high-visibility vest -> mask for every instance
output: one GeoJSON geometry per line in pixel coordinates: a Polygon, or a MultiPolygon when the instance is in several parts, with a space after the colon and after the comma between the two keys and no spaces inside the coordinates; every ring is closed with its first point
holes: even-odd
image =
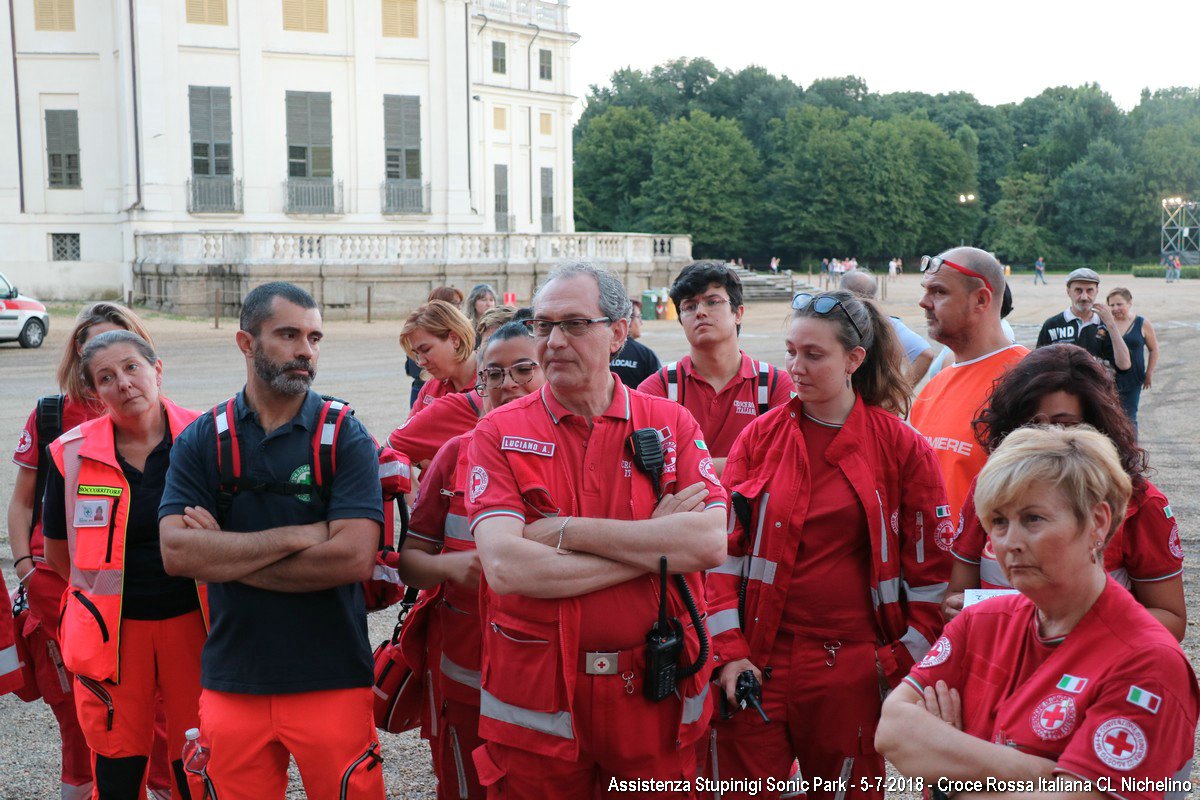
{"type": "MultiPolygon", "coordinates": [[[[128,515],[131,498],[130,488],[117,459],[113,424],[108,414],[80,425],[58,438],[50,447],[51,456],[64,479],[65,519],[70,560],[70,575],[59,632],[64,664],[71,671],[91,679],[119,682],[119,643],[128,515]]],[[[178,407],[165,398],[161,398],[173,441],[199,413],[178,407]]],[[[206,587],[197,581],[197,589],[206,628],[208,624],[206,587]]]]}

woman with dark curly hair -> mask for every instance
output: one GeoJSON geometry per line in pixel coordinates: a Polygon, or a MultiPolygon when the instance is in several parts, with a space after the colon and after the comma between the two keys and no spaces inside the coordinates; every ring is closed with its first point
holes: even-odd
{"type": "MultiPolygon", "coordinates": [[[[1137,445],[1134,429],[1119,400],[1113,380],[1100,362],[1076,345],[1060,344],[1037,349],[1016,365],[996,384],[989,403],[975,422],[977,439],[991,453],[1012,431],[1027,425],[1090,425],[1111,439],[1134,488],[1123,523],[1105,549],[1105,567],[1115,580],[1130,590],[1134,597],[1179,640],[1186,630],[1186,608],[1182,582],[1183,554],[1178,525],[1165,495],[1145,478],[1149,470],[1145,451],[1137,445]]],[[[959,528],[952,550],[956,557],[949,590],[942,605],[947,619],[960,613],[966,588],[1009,588],[976,512],[972,489],[962,510],[959,528]]]]}

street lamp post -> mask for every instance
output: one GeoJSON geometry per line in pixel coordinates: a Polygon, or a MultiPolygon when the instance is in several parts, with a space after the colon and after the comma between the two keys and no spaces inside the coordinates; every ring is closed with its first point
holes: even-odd
{"type": "MultiPolygon", "coordinates": [[[[977,199],[974,194],[960,194],[958,197],[959,205],[964,207],[968,204],[973,204],[977,199]]],[[[965,224],[964,226],[964,234],[960,239],[960,247],[965,245],[965,224]]]]}

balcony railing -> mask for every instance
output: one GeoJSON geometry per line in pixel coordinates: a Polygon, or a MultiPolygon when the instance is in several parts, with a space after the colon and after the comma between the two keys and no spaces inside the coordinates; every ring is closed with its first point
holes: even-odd
{"type": "Polygon", "coordinates": [[[193,176],[188,182],[188,213],[240,213],[242,209],[242,181],[231,176],[193,176]]]}
{"type": "Polygon", "coordinates": [[[567,31],[567,4],[549,0],[474,0],[474,6],[486,15],[513,22],[523,23],[534,22],[540,26],[560,31],[567,31]]]}
{"type": "Polygon", "coordinates": [[[286,183],[285,213],[294,214],[339,214],[343,212],[343,204],[342,181],[331,178],[308,178],[290,177],[286,183]]]}
{"type": "Polygon", "coordinates": [[[416,180],[387,180],[381,185],[383,214],[430,214],[430,184],[424,184],[416,180]]]}

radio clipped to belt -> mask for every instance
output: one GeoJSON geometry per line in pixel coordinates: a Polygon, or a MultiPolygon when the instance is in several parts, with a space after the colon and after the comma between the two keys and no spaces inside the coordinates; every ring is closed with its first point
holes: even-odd
{"type": "MultiPolygon", "coordinates": [[[[667,607],[668,577],[667,557],[660,558],[660,591],[659,616],[646,635],[646,664],[643,685],[645,697],[652,702],[659,702],[675,694],[678,680],[690,677],[700,671],[708,660],[710,644],[704,622],[694,598],[683,575],[675,574],[674,581],[686,607],[699,640],[699,652],[695,661],[685,666],[678,664],[684,649],[684,630],[678,619],[669,616],[667,607]]],[[[632,433],[629,440],[634,462],[640,470],[650,478],[657,498],[662,498],[661,476],[665,463],[661,432],[653,428],[639,428],[632,433]]]]}

